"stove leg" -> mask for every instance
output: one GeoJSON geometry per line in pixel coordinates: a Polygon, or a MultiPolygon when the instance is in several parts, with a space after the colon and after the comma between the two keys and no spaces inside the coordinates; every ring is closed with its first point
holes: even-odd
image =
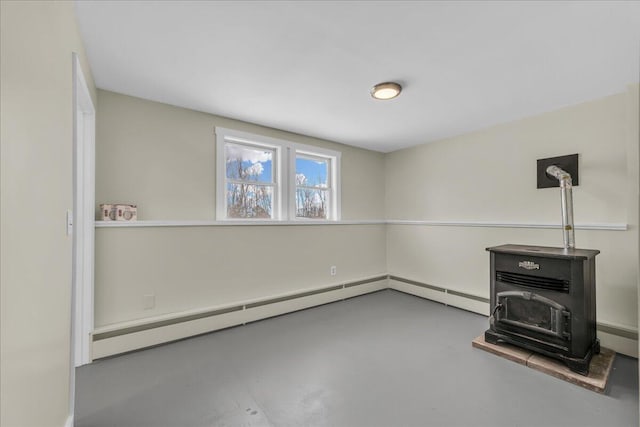
{"type": "Polygon", "coordinates": [[[485,342],[492,344],[497,344],[502,341],[499,335],[495,334],[491,329],[485,331],[485,342]]]}
{"type": "Polygon", "coordinates": [[[589,361],[573,361],[565,360],[565,362],[571,371],[575,372],[584,376],[588,376],[589,370],[589,361]]]}

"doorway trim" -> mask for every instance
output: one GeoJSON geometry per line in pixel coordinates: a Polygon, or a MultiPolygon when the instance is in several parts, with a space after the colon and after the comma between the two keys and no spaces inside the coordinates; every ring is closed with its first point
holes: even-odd
{"type": "Polygon", "coordinates": [[[91,335],[93,330],[94,310],[94,281],[95,175],[95,109],[77,54],[73,52],[74,132],[74,188],[73,241],[74,250],[73,257],[73,290],[74,314],[73,318],[74,366],[80,366],[91,362],[91,335]]]}
{"type": "Polygon", "coordinates": [[[72,104],[73,126],[73,204],[72,223],[67,226],[71,233],[72,241],[71,328],[70,351],[69,416],[66,425],[73,426],[75,403],[75,368],[90,363],[92,359],[91,348],[94,323],[94,245],[95,221],[95,109],[77,53],[72,52],[72,104]]]}

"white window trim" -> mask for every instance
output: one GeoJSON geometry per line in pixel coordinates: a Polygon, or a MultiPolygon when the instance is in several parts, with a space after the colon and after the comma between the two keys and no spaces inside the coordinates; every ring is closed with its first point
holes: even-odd
{"type": "Polygon", "coordinates": [[[258,222],[291,221],[303,222],[340,221],[341,204],[340,179],[340,166],[341,152],[322,148],[235,130],[216,126],[216,221],[243,221],[258,222]],[[227,218],[226,205],[226,190],[227,180],[226,176],[225,147],[226,142],[266,147],[275,150],[276,157],[273,161],[272,171],[275,183],[274,189],[273,218],[269,219],[259,218],[227,218]],[[326,158],[330,160],[330,166],[331,200],[328,219],[297,218],[295,214],[295,170],[296,153],[326,158]]]}
{"type": "Polygon", "coordinates": [[[294,144],[290,152],[290,159],[289,170],[290,170],[289,215],[290,220],[304,222],[331,221],[339,221],[341,218],[340,171],[340,164],[341,154],[340,152],[302,144],[294,144]],[[296,216],[296,184],[295,180],[296,170],[296,154],[306,155],[310,157],[324,158],[329,160],[330,167],[328,179],[330,186],[327,188],[330,192],[331,198],[329,202],[329,207],[328,218],[324,219],[300,218],[296,216]]]}

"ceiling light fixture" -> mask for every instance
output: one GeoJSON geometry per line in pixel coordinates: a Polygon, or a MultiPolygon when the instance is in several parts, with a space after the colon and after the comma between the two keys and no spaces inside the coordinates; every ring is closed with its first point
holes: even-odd
{"type": "Polygon", "coordinates": [[[391,99],[397,97],[400,93],[402,89],[401,85],[397,83],[393,82],[386,82],[377,84],[372,88],[370,92],[372,97],[376,99],[382,100],[386,100],[391,99]]]}

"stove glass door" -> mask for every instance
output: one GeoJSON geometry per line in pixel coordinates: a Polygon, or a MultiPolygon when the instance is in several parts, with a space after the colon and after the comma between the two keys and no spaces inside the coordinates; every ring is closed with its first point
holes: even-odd
{"type": "Polygon", "coordinates": [[[504,324],[543,334],[565,339],[569,339],[570,335],[568,331],[570,330],[569,323],[570,315],[566,308],[552,300],[537,294],[531,292],[517,291],[507,291],[497,293],[498,308],[495,317],[497,324],[504,324]]]}

